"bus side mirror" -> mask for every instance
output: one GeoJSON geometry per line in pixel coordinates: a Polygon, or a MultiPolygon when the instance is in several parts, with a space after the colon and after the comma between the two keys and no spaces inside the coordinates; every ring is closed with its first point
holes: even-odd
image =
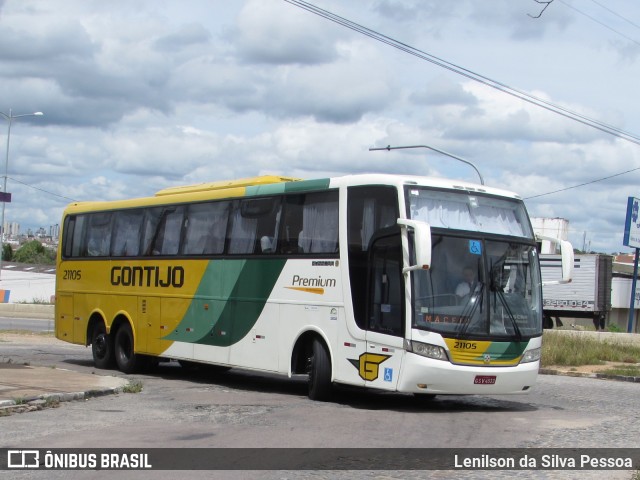
{"type": "Polygon", "coordinates": [[[547,240],[557,245],[560,245],[561,253],[561,257],[562,279],[558,281],[543,282],[543,285],[566,284],[571,282],[573,278],[574,260],[574,254],[572,245],[570,242],[558,239],[559,238],[537,235],[536,234],[537,240],[547,240]]]}
{"type": "Polygon", "coordinates": [[[415,270],[429,269],[431,262],[432,248],[431,229],[429,224],[420,221],[407,219],[398,219],[397,224],[404,228],[412,228],[414,233],[414,247],[416,260],[416,264],[403,268],[403,273],[415,270]]]}

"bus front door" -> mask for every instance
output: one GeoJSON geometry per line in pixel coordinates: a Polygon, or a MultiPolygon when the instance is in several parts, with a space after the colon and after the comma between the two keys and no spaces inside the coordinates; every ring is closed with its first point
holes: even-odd
{"type": "Polygon", "coordinates": [[[404,286],[403,286],[401,237],[398,228],[391,228],[386,232],[382,231],[371,240],[368,286],[368,326],[366,335],[367,350],[361,359],[361,377],[364,373],[367,386],[387,390],[395,390],[403,357],[404,317],[404,286]]]}

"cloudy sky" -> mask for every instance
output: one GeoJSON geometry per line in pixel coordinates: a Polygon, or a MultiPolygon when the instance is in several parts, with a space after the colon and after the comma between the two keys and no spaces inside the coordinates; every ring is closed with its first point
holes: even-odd
{"type": "MultiPolygon", "coordinates": [[[[576,247],[606,252],[631,250],[622,244],[627,197],[640,195],[640,170],[616,175],[640,167],[640,146],[542,109],[327,20],[282,0],[0,0],[0,112],[18,114],[42,111],[44,116],[18,118],[12,124],[8,187],[14,198],[6,208],[6,220],[19,223],[23,231],[58,224],[64,206],[72,200],[104,200],[150,195],[163,187],[267,174],[279,174],[304,178],[367,172],[410,173],[478,180],[473,169],[427,150],[368,152],[370,146],[427,144],[475,162],[489,185],[512,190],[524,197],[531,216],[560,217],[570,220],[570,239],[576,247]],[[611,179],[551,194],[547,193],[615,175],[611,179]]],[[[640,136],[640,2],[619,0],[556,0],[536,19],[544,6],[532,0],[313,0],[313,4],[432,55],[585,116],[640,136]]],[[[2,153],[7,133],[0,124],[2,153]]]]}

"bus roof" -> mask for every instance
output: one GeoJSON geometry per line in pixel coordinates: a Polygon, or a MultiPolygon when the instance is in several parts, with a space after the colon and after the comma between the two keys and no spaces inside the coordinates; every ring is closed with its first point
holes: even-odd
{"type": "Polygon", "coordinates": [[[194,193],[235,188],[287,182],[298,181],[302,179],[290,177],[284,177],[272,175],[266,175],[262,176],[241,179],[212,182],[208,182],[199,184],[183,186],[171,187],[156,192],[155,196],[162,196],[189,193],[194,193]]]}
{"type": "Polygon", "coordinates": [[[429,187],[433,188],[457,191],[474,192],[511,198],[521,200],[520,196],[514,192],[484,185],[447,178],[433,177],[429,177],[417,175],[407,175],[385,174],[374,173],[372,174],[357,174],[331,178],[331,185],[336,187],[346,185],[364,185],[368,184],[383,185],[394,185],[399,188],[412,185],[429,187]]]}
{"type": "Polygon", "coordinates": [[[337,177],[303,180],[297,178],[269,175],[183,186],[171,187],[158,191],[154,196],[111,201],[97,201],[73,202],[67,206],[67,212],[76,211],[108,210],[124,208],[132,208],[144,205],[163,205],[169,203],[182,203],[212,199],[236,198],[250,196],[313,191],[356,185],[391,185],[401,188],[412,185],[471,193],[475,192],[515,199],[521,199],[518,195],[512,192],[472,183],[442,178],[405,175],[375,174],[355,174],[337,177]]]}

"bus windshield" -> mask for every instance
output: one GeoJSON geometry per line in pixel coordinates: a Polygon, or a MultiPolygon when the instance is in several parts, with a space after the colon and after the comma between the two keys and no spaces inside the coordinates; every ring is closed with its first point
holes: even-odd
{"type": "Polygon", "coordinates": [[[407,210],[410,218],[428,223],[432,230],[432,262],[429,269],[412,271],[413,301],[413,327],[440,333],[448,337],[463,338],[498,338],[517,341],[541,335],[541,293],[538,258],[526,209],[520,200],[486,195],[480,192],[436,190],[412,186],[406,188],[407,210]]]}
{"type": "Polygon", "coordinates": [[[480,237],[467,238],[436,234],[432,236],[433,246],[431,269],[412,271],[413,287],[413,327],[440,333],[446,337],[465,338],[500,338],[519,341],[542,334],[541,316],[540,279],[537,252],[535,246],[511,241],[494,240],[480,237]]]}
{"type": "Polygon", "coordinates": [[[527,213],[522,202],[514,199],[500,198],[463,191],[459,192],[444,191],[414,187],[409,187],[407,191],[409,218],[425,222],[433,228],[441,228],[498,234],[532,239],[532,233],[527,213]]]}

